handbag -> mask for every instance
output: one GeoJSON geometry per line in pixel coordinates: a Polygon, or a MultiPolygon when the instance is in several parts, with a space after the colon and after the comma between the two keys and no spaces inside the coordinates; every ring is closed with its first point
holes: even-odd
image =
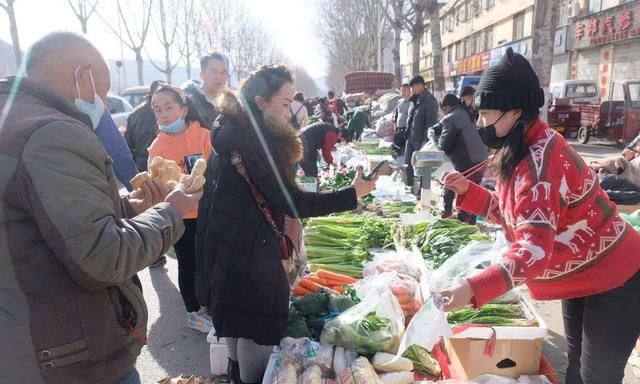
{"type": "Polygon", "coordinates": [[[258,191],[255,185],[250,178],[243,162],[241,154],[237,151],[231,151],[231,162],[234,166],[236,170],[247,183],[260,210],[272,229],[278,239],[282,263],[288,278],[291,287],[298,277],[302,276],[306,267],[306,253],[302,239],[302,225],[299,219],[284,215],[283,231],[279,229],[277,224],[274,219],[272,212],[266,199],[262,193],[258,191]]]}

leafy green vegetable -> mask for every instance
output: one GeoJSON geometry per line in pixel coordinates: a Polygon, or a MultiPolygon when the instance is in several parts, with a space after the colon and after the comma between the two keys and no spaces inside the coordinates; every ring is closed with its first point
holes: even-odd
{"type": "Polygon", "coordinates": [[[289,314],[287,323],[287,327],[285,332],[285,336],[294,337],[292,338],[312,337],[308,327],[305,319],[303,315],[292,305],[289,310],[289,314]]]}
{"type": "Polygon", "coordinates": [[[527,319],[522,307],[518,304],[488,304],[478,309],[466,308],[448,314],[448,322],[452,324],[481,324],[499,326],[532,326],[536,325],[537,321],[527,319]]]}
{"type": "Polygon", "coordinates": [[[322,314],[326,314],[329,310],[328,308],[330,296],[326,291],[322,290],[321,291],[314,293],[298,298],[294,301],[294,305],[296,309],[302,313],[303,315],[308,317],[322,314]]]}
{"type": "Polygon", "coordinates": [[[335,345],[342,346],[346,349],[356,351],[359,355],[370,356],[378,352],[388,352],[393,348],[397,341],[398,335],[394,335],[393,330],[393,325],[390,319],[377,315],[376,312],[370,312],[364,318],[343,315],[337,317],[326,324],[322,334],[321,342],[335,345]]]}
{"type": "Polygon", "coordinates": [[[407,358],[413,362],[414,368],[416,370],[422,374],[432,376],[440,376],[441,372],[439,364],[436,360],[431,357],[427,349],[417,344],[413,344],[403,353],[403,357],[407,358]]]}
{"type": "Polygon", "coordinates": [[[356,304],[351,296],[345,295],[335,295],[330,298],[328,307],[330,312],[341,313],[352,307],[356,304]]]}

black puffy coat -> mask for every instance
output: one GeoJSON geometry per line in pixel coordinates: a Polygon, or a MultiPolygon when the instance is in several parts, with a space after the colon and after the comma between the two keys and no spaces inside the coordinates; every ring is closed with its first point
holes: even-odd
{"type": "Polygon", "coordinates": [[[135,109],[127,118],[127,127],[124,136],[126,142],[131,152],[138,171],[146,171],[148,163],[148,148],[157,136],[158,126],[150,101],[147,101],[135,109]]]}
{"type": "MultiPolygon", "coordinates": [[[[246,130],[254,129],[247,124],[234,94],[227,93],[219,116],[212,129],[213,153],[209,158],[204,195],[200,203],[196,243],[196,293],[200,302],[209,309],[218,337],[247,338],[263,345],[275,345],[280,342],[286,327],[290,289],[287,277],[282,265],[279,244],[276,236],[257,205],[246,181],[240,176],[231,162],[230,151],[239,150],[250,178],[267,200],[277,222],[282,223],[284,215],[294,216],[294,212],[278,182],[263,150],[246,139],[246,130]]],[[[308,217],[355,209],[358,204],[354,188],[321,194],[304,192],[294,188],[286,188],[299,217],[308,217]]],[[[302,149],[295,131],[291,126],[267,128],[259,117],[262,132],[270,146],[280,145],[296,161],[300,158],[302,149]]]]}

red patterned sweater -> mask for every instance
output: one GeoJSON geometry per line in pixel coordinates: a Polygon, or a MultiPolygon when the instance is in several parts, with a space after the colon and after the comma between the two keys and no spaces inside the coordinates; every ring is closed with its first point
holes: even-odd
{"type": "Polygon", "coordinates": [[[543,300],[562,299],[588,296],[619,287],[640,270],[640,235],[619,217],[615,205],[600,187],[597,175],[562,137],[539,120],[524,134],[530,153],[518,165],[509,183],[498,182],[495,192],[491,192],[471,182],[466,196],[459,196],[457,203],[459,209],[476,214],[503,226],[510,246],[499,263],[468,279],[474,291],[474,306],[481,306],[516,286],[526,283],[533,298],[543,300]]]}

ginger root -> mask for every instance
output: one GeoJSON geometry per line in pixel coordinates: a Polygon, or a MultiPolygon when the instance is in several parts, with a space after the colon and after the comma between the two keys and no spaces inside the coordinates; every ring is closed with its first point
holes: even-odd
{"type": "Polygon", "coordinates": [[[172,190],[180,183],[187,193],[192,193],[202,188],[204,181],[197,178],[198,175],[203,175],[206,168],[206,163],[203,159],[199,159],[194,166],[191,175],[183,175],[181,167],[175,161],[165,159],[159,156],[150,159],[149,167],[149,171],[138,173],[130,182],[134,189],[140,189],[145,182],[152,180],[159,183],[172,190]],[[190,178],[188,182],[182,183],[185,178],[190,178]]]}

